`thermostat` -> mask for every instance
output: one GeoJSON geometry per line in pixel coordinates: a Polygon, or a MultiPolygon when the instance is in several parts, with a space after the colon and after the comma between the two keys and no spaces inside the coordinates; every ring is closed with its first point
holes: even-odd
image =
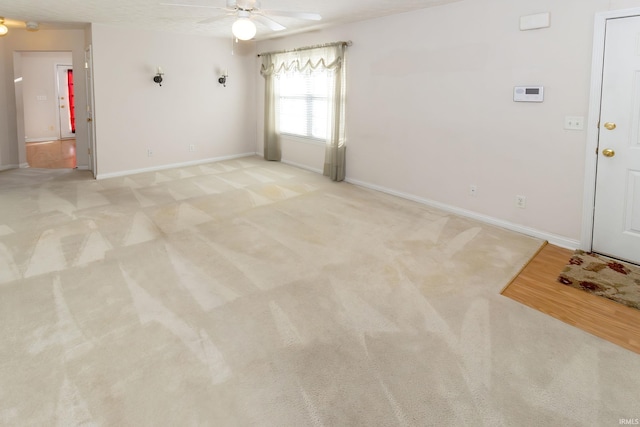
{"type": "Polygon", "coordinates": [[[515,86],[514,89],[514,102],[543,102],[544,96],[544,90],[543,86],[515,86]]]}

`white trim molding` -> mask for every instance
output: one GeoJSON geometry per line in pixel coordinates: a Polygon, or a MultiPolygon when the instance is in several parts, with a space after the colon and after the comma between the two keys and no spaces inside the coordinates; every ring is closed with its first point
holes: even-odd
{"type": "Polygon", "coordinates": [[[287,164],[298,168],[310,171],[321,174],[323,174],[323,170],[313,168],[302,164],[297,163],[282,159],[281,163],[287,164]]]}
{"type": "MultiPolygon", "coordinates": [[[[54,137],[33,138],[25,138],[25,143],[48,142],[53,142],[58,141],[61,139],[57,136],[52,136],[54,137]]],[[[74,138],[69,138],[72,139],[74,138]]]]}
{"type": "Polygon", "coordinates": [[[97,180],[131,175],[142,173],[169,169],[183,167],[193,166],[210,163],[246,157],[255,156],[256,153],[250,152],[252,153],[246,153],[198,160],[179,163],[168,164],[146,168],[131,170],[121,171],[103,174],[98,173],[96,177],[97,180]]]}
{"type": "Polygon", "coordinates": [[[600,119],[600,111],[604,58],[604,52],[607,20],[640,15],[640,8],[634,8],[595,13],[594,28],[589,106],[589,110],[587,122],[587,139],[585,163],[583,207],[580,248],[589,252],[592,248],[592,240],[593,236],[596,174],[598,158],[597,154],[599,139],[598,123],[600,119]]]}
{"type": "Polygon", "coordinates": [[[12,169],[16,169],[20,167],[19,165],[11,164],[9,165],[0,165],[0,171],[3,171],[12,169]]]}
{"type": "Polygon", "coordinates": [[[319,146],[326,146],[326,141],[320,139],[291,134],[281,134],[281,141],[284,140],[288,142],[307,144],[319,146]]]}
{"type": "Polygon", "coordinates": [[[345,181],[349,183],[381,192],[406,199],[453,214],[473,219],[488,224],[516,232],[540,239],[545,240],[554,245],[573,250],[579,247],[580,242],[576,240],[531,228],[499,219],[486,215],[427,199],[360,181],[347,178],[345,181]]]}

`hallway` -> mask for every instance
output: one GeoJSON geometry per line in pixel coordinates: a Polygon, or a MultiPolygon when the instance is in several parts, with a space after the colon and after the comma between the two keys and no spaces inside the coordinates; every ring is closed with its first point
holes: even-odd
{"type": "Polygon", "coordinates": [[[76,168],[76,141],[74,137],[73,139],[67,139],[28,143],[26,144],[27,156],[28,167],[35,168],[58,169],[63,168],[76,168]]]}

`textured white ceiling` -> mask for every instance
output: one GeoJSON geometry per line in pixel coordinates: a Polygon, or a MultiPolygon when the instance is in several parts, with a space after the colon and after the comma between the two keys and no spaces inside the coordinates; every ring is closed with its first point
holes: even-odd
{"type": "MultiPolygon", "coordinates": [[[[223,15],[225,11],[213,9],[167,6],[160,3],[180,3],[224,7],[227,0],[0,0],[0,16],[5,16],[9,27],[24,27],[24,21],[37,21],[41,28],[83,28],[86,23],[97,23],[217,37],[230,37],[233,17],[228,17],[219,21],[203,24],[197,22],[219,15],[223,15]]],[[[287,30],[275,33],[258,23],[257,40],[345,23],[358,21],[435,6],[461,0],[261,0],[261,7],[265,9],[298,12],[311,12],[320,14],[323,18],[320,22],[278,17],[276,21],[287,27],[287,30]]]]}

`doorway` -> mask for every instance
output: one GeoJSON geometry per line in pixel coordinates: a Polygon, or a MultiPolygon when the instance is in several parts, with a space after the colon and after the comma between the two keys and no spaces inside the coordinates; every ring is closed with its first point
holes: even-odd
{"type": "Polygon", "coordinates": [[[72,52],[41,52],[20,52],[21,105],[24,115],[23,122],[26,152],[26,161],[29,167],[40,168],[75,168],[77,164],[76,153],[74,89],[72,60],[72,52]]]}
{"type": "Polygon", "coordinates": [[[586,167],[583,242],[585,249],[640,265],[640,9],[636,10],[603,13],[596,16],[595,38],[592,71],[592,86],[589,122],[595,124],[589,129],[586,167]]]}
{"type": "Polygon", "coordinates": [[[59,65],[56,65],[56,75],[57,77],[56,88],[58,107],[58,122],[60,135],[60,139],[64,139],[75,138],[74,84],[73,73],[73,68],[71,64],[59,65]]]}

